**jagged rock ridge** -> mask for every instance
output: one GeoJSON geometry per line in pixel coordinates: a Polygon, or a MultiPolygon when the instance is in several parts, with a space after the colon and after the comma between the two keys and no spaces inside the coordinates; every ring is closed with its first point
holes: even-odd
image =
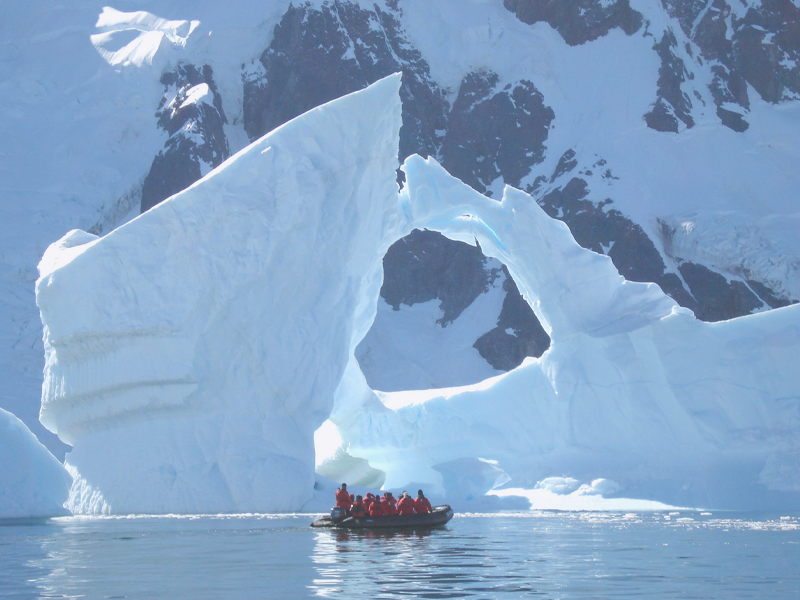
{"type": "MultiPolygon", "coordinates": [[[[497,74],[485,69],[465,74],[452,104],[432,76],[427,62],[403,32],[403,15],[395,1],[367,10],[352,2],[336,0],[314,8],[310,3],[290,7],[275,28],[274,37],[258,59],[242,66],[243,126],[251,141],[314,106],[363,87],[392,72],[402,71],[403,127],[401,131],[400,160],[413,153],[436,157],[449,171],[487,196],[496,197],[505,183],[517,186],[546,158],[548,131],[557,116],[531,81],[521,80],[500,86],[497,74]]],[[[657,91],[650,112],[641,116],[650,128],[666,134],[695,126],[694,111],[711,97],[721,124],[739,132],[747,129],[747,82],[770,103],[794,97],[800,89],[796,59],[798,51],[797,8],[789,2],[769,0],[739,16],[725,1],[663,0],[662,8],[677,24],[657,38],[649,33],[650,22],[625,1],[582,0],[571,4],[525,0],[505,0],[504,6],[525,23],[547,22],[571,45],[587,44],[614,31],[653,37],[653,48],[660,60],[657,91]],[[698,88],[697,72],[707,68],[714,75],[708,90],[698,88]]],[[[549,214],[566,222],[581,245],[609,255],[626,279],[657,282],[670,296],[705,320],[715,321],[793,302],[754,278],[737,279],[715,272],[713,265],[702,265],[660,252],[643,228],[614,207],[613,198],[593,189],[592,176],[613,183],[614,176],[604,157],[578,157],[572,149],[563,155],[553,173],[524,186],[549,214]]],[[[442,326],[451,321],[484,289],[483,284],[493,276],[478,253],[473,255],[454,242],[428,232],[416,232],[387,254],[384,263],[387,283],[381,295],[394,307],[437,298],[442,301],[442,326]],[[442,274],[441,265],[451,265],[460,282],[442,274]]],[[[167,93],[159,108],[162,127],[173,135],[155,161],[146,185],[148,204],[200,178],[199,159],[212,166],[227,155],[221,128],[224,117],[210,71],[183,67],[163,80],[167,89],[207,82],[215,102],[203,104],[203,114],[173,109],[167,93]],[[190,140],[178,130],[190,119],[201,133],[201,144],[190,140]]],[[[506,301],[496,329],[476,340],[476,347],[495,368],[512,369],[526,356],[539,356],[547,347],[547,338],[527,304],[514,298],[515,286],[509,277],[506,301]]]]}
{"type": "Polygon", "coordinates": [[[219,93],[213,79],[212,69],[207,65],[199,69],[192,65],[180,65],[174,70],[163,75],[160,82],[166,87],[157,112],[158,124],[169,136],[162,151],[154,159],[150,171],[143,184],[141,198],[141,211],[144,212],[172,195],[184,189],[229,157],[230,153],[223,126],[226,121],[219,93]]]}

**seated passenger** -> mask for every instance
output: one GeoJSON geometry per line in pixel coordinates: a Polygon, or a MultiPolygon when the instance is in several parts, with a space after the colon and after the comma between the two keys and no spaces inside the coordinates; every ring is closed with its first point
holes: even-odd
{"type": "Polygon", "coordinates": [[[417,513],[423,514],[428,513],[432,511],[432,507],[430,502],[424,495],[421,489],[418,492],[418,497],[414,501],[414,507],[417,513]]]}
{"type": "Polygon", "coordinates": [[[401,497],[397,503],[397,510],[400,515],[413,515],[415,512],[414,501],[406,491],[404,491],[401,496],[401,497]]]}
{"type": "Polygon", "coordinates": [[[351,506],[350,495],[348,491],[345,483],[342,483],[341,487],[337,490],[335,495],[336,501],[336,506],[344,508],[345,510],[349,510],[351,506]]]}
{"type": "Polygon", "coordinates": [[[363,503],[362,496],[359,495],[355,497],[355,502],[350,510],[351,515],[355,517],[361,517],[366,515],[367,513],[363,503]]]}
{"type": "Polygon", "coordinates": [[[383,508],[382,503],[376,499],[371,505],[369,511],[369,515],[373,517],[379,517],[385,515],[383,508]]]}
{"type": "Polygon", "coordinates": [[[397,515],[396,500],[392,496],[391,492],[385,492],[381,504],[385,515],[390,516],[397,515]]]}
{"type": "Polygon", "coordinates": [[[367,493],[364,499],[364,508],[368,513],[369,509],[374,501],[374,497],[372,493],[367,493]]]}

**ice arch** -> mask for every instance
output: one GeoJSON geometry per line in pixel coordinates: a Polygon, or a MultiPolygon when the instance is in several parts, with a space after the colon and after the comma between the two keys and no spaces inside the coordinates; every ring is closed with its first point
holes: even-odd
{"type": "Polygon", "coordinates": [[[74,479],[68,507],[75,512],[153,513],[233,512],[298,510],[313,496],[315,430],[329,415],[351,452],[387,473],[387,486],[419,481],[448,491],[444,475],[481,459],[493,460],[522,486],[552,474],[613,477],[640,495],[680,496],[674,490],[709,488],[707,473],[748,470],[747,484],[798,496],[796,421],[789,437],[773,434],[797,410],[798,384],[790,374],[799,356],[798,311],[792,307],[718,326],[699,323],[652,285],[625,282],[608,259],[580,248],[564,225],[547,217],[529,196],[508,187],[500,204],[479,195],[432,162],[413,156],[405,162],[406,186],[398,196],[395,173],[400,124],[399,74],[297,117],[240,152],[193,186],[101,239],[75,230],[49,248],[42,260],[36,294],[44,326],[46,361],[40,420],[74,448],[66,460],[74,479]],[[540,359],[480,385],[421,396],[396,395],[380,401],[364,381],[352,354],[374,318],[382,277],[382,258],[391,243],[422,226],[470,243],[479,238],[486,253],[504,262],[552,337],[551,349],[540,359]],[[768,353],[751,357],[754,344],[768,353]],[[742,450],[741,439],[757,439],[742,450]]]}
{"type": "Polygon", "coordinates": [[[485,254],[503,261],[551,337],[551,348],[538,360],[529,359],[513,371],[470,387],[384,394],[379,398],[367,387],[354,361],[350,361],[331,417],[348,452],[386,473],[385,488],[407,487],[418,482],[454,500],[467,493],[485,492],[498,482],[510,481],[529,490],[548,477],[568,475],[581,484],[604,478],[611,481],[602,492],[587,484],[578,493],[594,494],[623,490],[629,497],[651,499],[686,506],[749,508],[800,507],[800,383],[791,366],[800,358],[800,305],[714,324],[701,322],[663,293],[657,285],[628,282],[618,274],[610,259],[579,247],[564,223],[549,218],[527,194],[507,186],[501,203],[485,198],[452,176],[433,161],[413,156],[403,166],[408,184],[400,195],[404,217],[416,227],[425,226],[466,242],[477,238],[485,254]]]}

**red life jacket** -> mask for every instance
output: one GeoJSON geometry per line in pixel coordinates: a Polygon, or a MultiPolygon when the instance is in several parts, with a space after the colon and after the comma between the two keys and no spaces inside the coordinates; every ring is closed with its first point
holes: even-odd
{"type": "Polygon", "coordinates": [[[341,488],[337,490],[335,497],[336,497],[336,506],[344,508],[347,510],[349,510],[351,506],[350,496],[347,490],[342,490],[341,488]]]}
{"type": "Polygon", "coordinates": [[[385,496],[381,501],[381,506],[383,510],[385,515],[390,516],[397,515],[398,513],[396,507],[392,501],[394,499],[387,499],[385,496]]]}
{"type": "Polygon", "coordinates": [[[363,516],[367,514],[367,512],[364,506],[363,502],[357,502],[352,506],[351,511],[352,516],[363,516]]]}
{"type": "Polygon", "coordinates": [[[425,496],[419,497],[414,500],[414,507],[417,513],[423,514],[431,512],[432,508],[430,502],[425,496]]]}
{"type": "Polygon", "coordinates": [[[376,501],[371,504],[369,511],[369,515],[374,517],[377,516],[384,516],[383,508],[381,502],[376,501]]]}
{"type": "Polygon", "coordinates": [[[366,512],[367,511],[368,512],[370,508],[373,503],[373,498],[371,497],[367,497],[363,500],[363,504],[366,512]]]}
{"type": "Polygon", "coordinates": [[[398,513],[402,515],[407,515],[414,514],[415,511],[414,506],[414,500],[410,497],[406,497],[404,496],[398,501],[397,506],[398,513]]]}

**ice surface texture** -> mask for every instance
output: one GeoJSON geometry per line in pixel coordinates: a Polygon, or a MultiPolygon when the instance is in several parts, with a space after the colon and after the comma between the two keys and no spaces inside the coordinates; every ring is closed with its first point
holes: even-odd
{"type": "Polygon", "coordinates": [[[41,421],[74,447],[66,462],[75,479],[68,506],[75,512],[233,512],[299,510],[312,498],[314,482],[314,432],[329,416],[349,454],[385,474],[385,487],[419,485],[454,498],[467,489],[474,495],[505,483],[529,489],[549,477],[570,477],[577,482],[610,481],[600,492],[695,505],[800,505],[798,379],[794,371],[800,357],[800,306],[715,324],[700,323],[655,286],[622,279],[609,258],[579,247],[566,225],[549,217],[526,193],[506,187],[502,202],[487,199],[444,171],[435,161],[413,156],[405,162],[406,185],[398,195],[395,173],[400,123],[399,78],[396,74],[361,91],[319,107],[263,137],[188,189],[101,239],[74,231],[49,248],[41,264],[36,296],[45,326],[46,363],[41,421]],[[353,354],[375,317],[386,249],[414,228],[429,228],[470,244],[478,240],[486,254],[503,262],[551,336],[552,346],[543,356],[503,375],[466,388],[376,395],[366,383],[353,354]]]}
{"type": "Polygon", "coordinates": [[[101,239],[74,231],[48,249],[41,263],[36,295],[45,328],[45,373],[40,421],[73,447],[65,462],[76,479],[67,507],[79,513],[202,513],[297,510],[312,497],[315,478],[313,435],[332,410],[334,392],[353,348],[352,338],[363,337],[374,316],[382,272],[381,260],[391,241],[383,238],[386,217],[397,213],[397,149],[401,119],[398,74],[361,91],[313,110],[253,143],[195,185],[101,239]]]}
{"type": "Polygon", "coordinates": [[[68,514],[63,505],[67,498],[71,482],[71,478],[65,469],[18,418],[6,411],[0,409],[0,518],[48,517],[68,514]]]}
{"type": "MultiPolygon", "coordinates": [[[[364,406],[345,411],[346,399],[358,397],[351,389],[341,390],[332,419],[340,425],[340,435],[353,456],[367,458],[371,466],[386,472],[385,487],[395,488],[417,481],[454,499],[479,481],[475,477],[449,489],[455,460],[464,473],[470,472],[463,459],[472,458],[474,470],[487,458],[508,475],[515,486],[530,489],[548,477],[569,475],[581,483],[605,477],[613,482],[613,493],[689,506],[756,508],[800,505],[800,381],[795,374],[800,354],[800,305],[718,323],[703,323],[668,297],[654,284],[626,282],[617,272],[609,258],[579,247],[564,223],[552,219],[526,194],[507,186],[501,203],[487,199],[450,175],[433,162],[411,156],[403,166],[408,180],[400,201],[416,227],[427,226],[464,241],[478,239],[485,254],[502,260],[552,337],[552,347],[538,360],[529,359],[511,372],[473,386],[443,390],[381,394],[381,402],[364,400],[364,406]]],[[[344,381],[355,387],[357,376],[344,381]]]]}

